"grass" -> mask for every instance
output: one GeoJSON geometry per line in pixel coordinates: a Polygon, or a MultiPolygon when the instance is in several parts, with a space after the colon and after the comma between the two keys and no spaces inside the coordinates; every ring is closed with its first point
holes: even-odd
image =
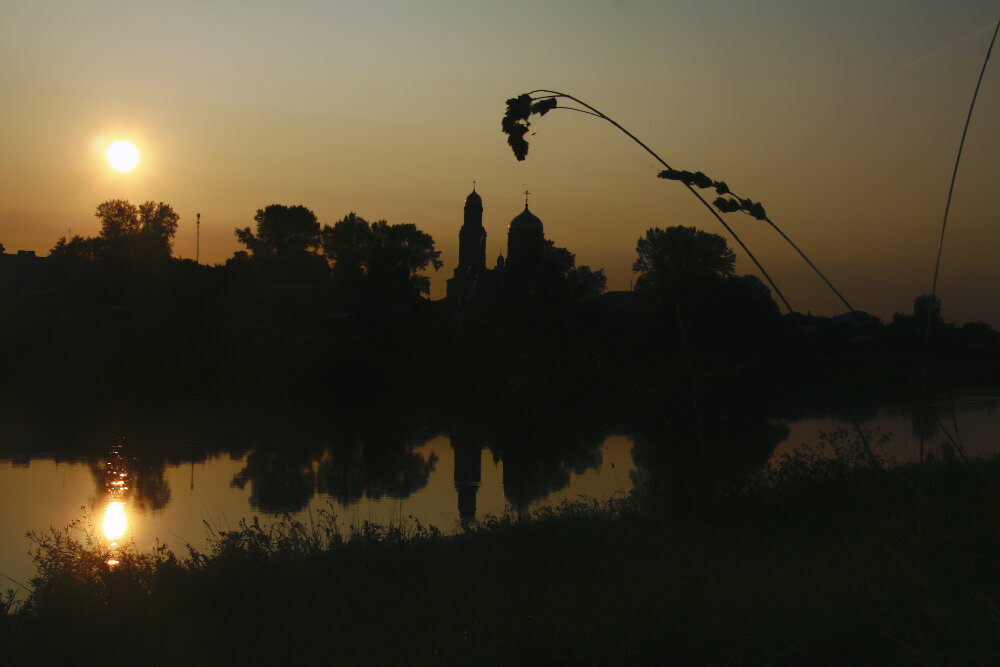
{"type": "Polygon", "coordinates": [[[9,664],[46,659],[81,664],[106,661],[108,654],[128,655],[149,664],[240,664],[325,662],[348,665],[610,665],[992,664],[1000,655],[1000,459],[962,461],[945,449],[922,467],[887,464],[868,452],[877,440],[832,433],[826,448],[791,457],[781,468],[767,469],[723,490],[682,516],[657,509],[657,490],[606,503],[573,503],[524,517],[492,517],[453,537],[410,520],[389,527],[368,523],[342,528],[333,514],[323,514],[307,525],[288,520],[267,527],[254,522],[214,534],[209,551],[178,556],[162,548],[143,554],[130,545],[118,553],[119,566],[107,568],[108,549],[82,525],[35,536],[38,571],[31,597],[22,605],[6,604],[0,625],[9,664]]]}

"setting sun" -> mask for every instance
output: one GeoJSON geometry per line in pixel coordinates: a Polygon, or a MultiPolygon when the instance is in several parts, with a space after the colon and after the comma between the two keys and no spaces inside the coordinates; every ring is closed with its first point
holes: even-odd
{"type": "Polygon", "coordinates": [[[139,152],[135,145],[126,141],[117,141],[110,145],[106,152],[107,159],[111,167],[117,171],[124,172],[132,171],[138,164],[140,157],[139,152]]]}

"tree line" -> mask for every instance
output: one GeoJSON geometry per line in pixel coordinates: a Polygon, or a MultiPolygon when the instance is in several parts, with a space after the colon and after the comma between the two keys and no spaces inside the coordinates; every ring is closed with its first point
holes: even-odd
{"type": "MultiPolygon", "coordinates": [[[[0,318],[11,325],[0,336],[0,349],[21,349],[26,341],[58,330],[52,323],[74,321],[78,332],[72,339],[59,337],[50,342],[71,355],[76,347],[94,352],[77,358],[120,360],[118,375],[101,366],[112,386],[155,381],[164,387],[184,387],[213,377],[222,387],[250,382],[323,391],[348,376],[371,392],[428,377],[464,393],[475,387],[501,393],[528,386],[622,386],[636,391],[661,385],[690,385],[693,394],[738,372],[748,376],[814,376],[817,360],[835,359],[836,371],[844,374],[843,359],[856,359],[860,369],[877,360],[892,374],[905,365],[886,360],[916,354],[930,319],[932,352],[967,356],[1000,355],[1000,336],[983,322],[951,329],[940,320],[940,302],[918,301],[913,316],[898,315],[887,327],[871,316],[826,318],[790,314],[783,317],[768,287],[757,276],[737,274],[735,253],[721,236],[685,226],[652,227],[636,240],[635,291],[606,294],[605,272],[576,265],[573,253],[547,241],[535,267],[516,277],[509,270],[497,295],[474,304],[429,304],[430,271],[443,266],[433,238],[412,224],[369,221],[351,212],[333,224],[322,224],[307,207],[272,204],[255,212],[252,224],[233,230],[240,247],[223,265],[207,266],[172,257],[179,216],[168,203],[109,200],[95,207],[101,230],[94,236],[61,237],[50,251],[52,273],[65,278],[60,289],[24,292],[0,318]]],[[[24,375],[35,373],[45,360],[24,359],[24,375]]],[[[77,376],[86,379],[93,369],[81,368],[77,376]]]]}
{"type": "MultiPolygon", "coordinates": [[[[443,266],[433,238],[412,223],[371,222],[351,212],[335,223],[321,225],[315,214],[305,206],[272,204],[256,211],[253,225],[233,230],[241,247],[219,268],[242,284],[275,285],[325,285],[338,295],[358,301],[379,302],[430,296],[430,279],[426,272],[443,266]]],[[[638,274],[635,290],[664,327],[696,335],[732,325],[736,321],[767,329],[780,314],[767,286],[754,276],[735,274],[735,255],[723,237],[690,227],[650,228],[637,242],[633,271],[638,274]]],[[[49,253],[50,258],[98,264],[126,274],[129,279],[163,275],[166,266],[180,262],[173,257],[173,243],[180,217],[168,203],[147,201],[137,205],[119,198],[100,203],[94,212],[102,227],[96,236],[60,237],[49,253]]],[[[507,276],[499,301],[577,306],[607,290],[605,271],[575,264],[575,254],[547,240],[536,265],[520,274],[507,276]]]]}
{"type": "MultiPolygon", "coordinates": [[[[268,283],[332,283],[344,292],[365,293],[374,298],[404,295],[429,295],[430,279],[420,273],[429,267],[436,270],[442,265],[432,237],[409,223],[391,224],[384,220],[371,223],[352,212],[333,225],[320,225],[315,214],[306,207],[274,204],[257,211],[254,217],[255,226],[235,229],[235,236],[243,248],[225,262],[225,268],[244,277],[268,283]]],[[[137,206],[125,200],[115,199],[98,204],[95,214],[102,224],[98,236],[61,237],[49,253],[49,257],[96,263],[136,273],[148,273],[172,259],[173,241],[180,217],[168,203],[148,201],[137,206]]]]}

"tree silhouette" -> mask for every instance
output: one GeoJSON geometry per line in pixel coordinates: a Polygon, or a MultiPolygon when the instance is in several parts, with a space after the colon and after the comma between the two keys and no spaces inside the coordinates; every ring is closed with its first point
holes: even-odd
{"type": "Polygon", "coordinates": [[[179,216],[170,205],[162,202],[147,201],[137,206],[124,199],[111,199],[97,205],[95,215],[101,222],[101,229],[97,237],[74,236],[70,239],[61,236],[49,253],[50,257],[78,261],[101,262],[135,271],[146,271],[150,266],[162,264],[171,257],[173,240],[179,221],[179,216]]]}
{"type": "Polygon", "coordinates": [[[666,229],[654,228],[647,230],[645,236],[639,238],[636,249],[638,257],[633,265],[633,271],[640,274],[635,287],[641,292],[666,292],[671,293],[700,284],[727,278],[735,274],[736,257],[722,236],[698,230],[693,227],[674,226],[666,229]]]}
{"type": "Polygon", "coordinates": [[[607,279],[603,269],[593,270],[588,265],[583,265],[572,268],[567,272],[566,277],[570,292],[574,300],[578,302],[598,296],[607,289],[607,279]]]}
{"type": "Polygon", "coordinates": [[[408,223],[390,225],[382,219],[371,226],[373,239],[368,264],[368,275],[369,283],[376,293],[401,293],[408,290],[414,293],[428,295],[430,288],[430,278],[416,273],[431,264],[435,270],[441,268],[440,253],[434,249],[434,242],[431,236],[417,229],[415,225],[408,223]]]}
{"type": "Polygon", "coordinates": [[[138,217],[138,208],[126,200],[115,199],[105,201],[98,205],[95,214],[101,221],[100,237],[108,244],[122,243],[137,236],[141,228],[138,217]]]}
{"type": "Polygon", "coordinates": [[[255,232],[249,227],[235,229],[236,238],[249,250],[249,260],[264,272],[268,279],[280,281],[318,281],[326,276],[327,268],[319,253],[321,247],[320,226],[315,214],[302,205],[288,206],[273,204],[256,211],[254,218],[256,224],[255,232]]]}
{"type": "Polygon", "coordinates": [[[179,215],[168,205],[162,202],[147,201],[139,205],[138,214],[140,225],[140,238],[154,250],[168,256],[172,254],[172,244],[179,222],[179,215]]]}
{"type": "Polygon", "coordinates": [[[662,327],[677,334],[688,356],[697,348],[714,347],[716,354],[721,347],[737,351],[746,343],[766,338],[776,327],[780,312],[767,287],[761,280],[752,275],[736,276],[735,271],[736,256],[723,237],[689,227],[676,226],[665,229],[653,228],[637,241],[637,256],[632,270],[640,274],[636,282],[636,288],[662,327]]]}
{"type": "Polygon", "coordinates": [[[69,240],[64,237],[60,237],[55,245],[49,252],[49,257],[75,261],[97,262],[102,258],[102,247],[101,239],[97,237],[84,237],[76,235],[69,240]]]}
{"type": "Polygon", "coordinates": [[[118,262],[127,262],[161,260],[170,258],[172,250],[172,240],[178,226],[179,216],[170,205],[160,202],[147,201],[137,207],[126,200],[114,199],[98,204],[95,215],[101,220],[100,238],[103,246],[102,251],[107,259],[118,262]]]}
{"type": "Polygon", "coordinates": [[[371,229],[367,221],[351,212],[333,226],[325,225],[321,233],[323,251],[332,266],[331,276],[335,284],[348,291],[360,291],[363,287],[371,241],[371,229]]]}
{"type": "Polygon", "coordinates": [[[526,306],[541,306],[548,310],[557,305],[572,305],[581,303],[586,299],[600,295],[606,288],[607,279],[602,268],[595,271],[585,265],[576,267],[574,254],[565,248],[556,246],[553,241],[545,239],[537,261],[522,265],[506,264],[502,293],[509,298],[522,302],[526,306]]]}
{"type": "Polygon", "coordinates": [[[335,285],[343,291],[364,293],[371,297],[382,299],[414,294],[429,294],[430,279],[418,273],[431,265],[435,270],[441,268],[440,252],[434,249],[434,239],[410,223],[390,224],[384,220],[371,223],[351,212],[332,227],[326,225],[321,232],[323,251],[332,266],[331,272],[335,285]]]}

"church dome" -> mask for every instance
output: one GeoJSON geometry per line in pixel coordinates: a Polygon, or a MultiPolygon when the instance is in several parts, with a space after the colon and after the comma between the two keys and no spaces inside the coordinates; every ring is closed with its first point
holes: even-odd
{"type": "Polygon", "coordinates": [[[511,220],[507,231],[514,231],[519,230],[532,231],[542,233],[543,229],[542,221],[529,210],[526,204],[524,211],[511,220]]]}
{"type": "Polygon", "coordinates": [[[479,194],[474,190],[467,196],[465,206],[467,207],[474,206],[482,209],[482,200],[479,194]]]}

